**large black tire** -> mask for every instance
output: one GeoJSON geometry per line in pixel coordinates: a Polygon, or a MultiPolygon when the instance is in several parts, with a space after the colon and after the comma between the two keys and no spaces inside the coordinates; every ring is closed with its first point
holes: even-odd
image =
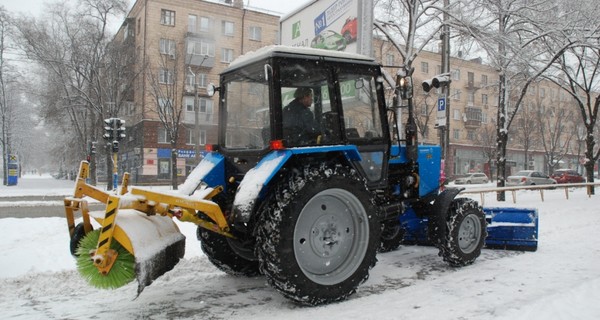
{"type": "Polygon", "coordinates": [[[291,300],[305,305],[318,305],[342,300],[355,292],[357,287],[368,278],[369,271],[376,263],[376,256],[381,230],[375,206],[363,180],[352,170],[344,167],[328,168],[324,166],[320,168],[314,167],[296,171],[281,179],[279,184],[273,188],[262,211],[257,225],[256,250],[260,263],[261,271],[267,278],[270,284],[291,300]]]}
{"type": "Polygon", "coordinates": [[[386,221],[382,224],[382,229],[380,245],[378,249],[379,252],[388,252],[396,250],[400,246],[404,239],[405,230],[401,225],[398,219],[386,221]]]}
{"type": "Polygon", "coordinates": [[[260,275],[258,260],[253,260],[247,259],[238,254],[232,247],[229,240],[224,236],[200,227],[197,227],[197,237],[201,244],[201,248],[211,263],[224,272],[236,276],[246,276],[250,277],[260,275]]]}
{"type": "Polygon", "coordinates": [[[439,245],[439,253],[443,258],[443,260],[447,262],[452,266],[459,267],[472,264],[480,254],[485,242],[487,236],[487,232],[485,214],[477,202],[471,199],[463,198],[457,198],[452,201],[449,210],[448,218],[446,222],[446,234],[445,238],[439,245]]]}

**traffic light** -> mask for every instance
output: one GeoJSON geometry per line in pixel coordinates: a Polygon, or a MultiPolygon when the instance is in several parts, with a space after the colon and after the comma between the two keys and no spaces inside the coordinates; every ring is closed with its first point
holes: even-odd
{"type": "Polygon", "coordinates": [[[108,119],[104,119],[105,126],[104,127],[104,131],[103,138],[110,142],[115,141],[119,141],[126,137],[124,125],[126,121],[118,118],[110,118],[108,119]]]}
{"type": "Polygon", "coordinates": [[[449,73],[443,73],[445,74],[440,74],[430,79],[426,80],[422,82],[422,87],[425,92],[429,92],[433,87],[438,88],[442,86],[446,86],[450,84],[451,81],[449,73]]]}
{"type": "Polygon", "coordinates": [[[125,138],[126,137],[124,123],[125,125],[125,120],[122,120],[118,118],[115,118],[116,133],[115,138],[119,141],[125,138]]]}
{"type": "Polygon", "coordinates": [[[94,141],[92,142],[91,143],[90,154],[96,154],[96,142],[94,141]]]}
{"type": "Polygon", "coordinates": [[[118,153],[119,149],[119,142],[117,141],[113,141],[112,144],[112,152],[114,153],[118,153]]]}
{"type": "Polygon", "coordinates": [[[114,140],[114,132],[112,124],[112,118],[108,119],[104,119],[104,122],[105,124],[103,128],[104,130],[103,139],[110,141],[114,140]]]}

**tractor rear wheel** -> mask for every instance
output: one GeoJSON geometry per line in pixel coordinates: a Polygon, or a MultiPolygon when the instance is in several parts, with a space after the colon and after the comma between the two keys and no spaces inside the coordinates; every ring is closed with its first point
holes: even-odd
{"type": "Polygon", "coordinates": [[[468,265],[474,262],[476,258],[480,255],[481,250],[484,245],[487,234],[485,214],[476,201],[465,198],[457,198],[452,201],[446,223],[446,237],[439,246],[440,254],[450,265],[458,267],[468,265]]]}
{"type": "Polygon", "coordinates": [[[335,168],[323,167],[297,170],[282,179],[270,195],[257,223],[256,249],[262,272],[273,286],[288,298],[301,304],[316,305],[342,300],[356,291],[357,287],[368,278],[370,268],[375,265],[381,230],[375,206],[363,180],[353,170],[339,166],[335,168]]]}

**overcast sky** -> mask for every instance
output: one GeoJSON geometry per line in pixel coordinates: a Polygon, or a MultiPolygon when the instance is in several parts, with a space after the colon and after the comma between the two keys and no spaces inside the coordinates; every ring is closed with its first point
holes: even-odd
{"type": "MultiPolygon", "coordinates": [[[[286,0],[244,0],[244,3],[249,6],[267,9],[284,15],[305,4],[312,0],[292,0],[294,1],[286,0]]],[[[52,0],[0,0],[0,5],[4,6],[6,10],[13,12],[18,11],[22,13],[31,12],[37,15],[42,12],[44,3],[56,2],[52,0]]],[[[130,5],[133,5],[134,0],[130,0],[130,5]]],[[[70,0],[75,1],[77,0],[70,0]]]]}

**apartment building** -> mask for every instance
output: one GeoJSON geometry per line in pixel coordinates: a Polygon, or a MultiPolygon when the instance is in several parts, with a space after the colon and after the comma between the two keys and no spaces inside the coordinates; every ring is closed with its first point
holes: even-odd
{"type": "Polygon", "coordinates": [[[176,109],[183,108],[176,145],[177,159],[177,173],[182,181],[199,160],[198,151],[203,152],[207,143],[217,143],[217,100],[207,96],[206,88],[209,83],[218,83],[220,72],[226,68],[232,60],[239,56],[264,46],[279,43],[279,16],[264,12],[244,8],[242,1],[164,0],[137,0],[115,37],[115,41],[122,41],[130,50],[128,54],[135,54],[135,66],[128,66],[137,76],[129,96],[131,101],[120,116],[126,120],[128,137],[122,142],[120,156],[120,170],[131,172],[133,182],[137,184],[169,182],[173,168],[171,161],[171,137],[160,120],[158,104],[169,103],[176,109]]]}
{"type": "MultiPolygon", "coordinates": [[[[496,176],[495,160],[498,108],[498,74],[495,69],[482,63],[481,59],[466,60],[459,57],[450,57],[451,82],[449,95],[446,100],[449,113],[449,143],[446,160],[449,170],[446,174],[450,177],[470,172],[484,172],[490,176],[496,176]]],[[[510,139],[507,150],[507,170],[509,175],[519,170],[532,169],[549,172],[548,161],[558,161],[556,167],[578,169],[581,173],[583,169],[579,164],[583,155],[581,129],[577,124],[581,120],[572,98],[555,84],[549,81],[538,81],[530,87],[509,131],[510,139]],[[558,144],[555,160],[549,159],[542,139],[555,139],[558,144]],[[555,137],[541,137],[539,128],[542,122],[548,134],[555,137]]],[[[434,89],[427,93],[421,88],[421,82],[441,73],[441,55],[437,52],[421,51],[413,64],[414,97],[413,102],[419,130],[419,143],[440,144],[442,131],[436,124],[437,112],[436,106],[441,89],[434,89]]],[[[375,38],[373,47],[374,55],[390,74],[394,74],[403,62],[399,53],[393,45],[384,39],[375,38]]],[[[517,98],[511,96],[507,111],[512,113],[511,104],[517,98]]]]}

